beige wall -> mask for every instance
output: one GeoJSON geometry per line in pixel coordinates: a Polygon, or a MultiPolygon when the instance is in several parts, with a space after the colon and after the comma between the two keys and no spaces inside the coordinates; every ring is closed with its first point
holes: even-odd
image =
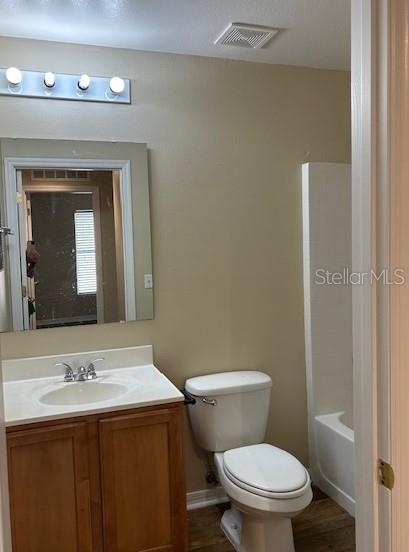
{"type": "MultiPolygon", "coordinates": [[[[150,150],[150,173],[155,299],[155,321],[8,334],[1,339],[4,358],[152,343],[157,365],[179,386],[187,377],[214,371],[236,369],[262,369],[271,374],[274,382],[268,440],[296,454],[304,463],[307,459],[306,397],[304,355],[302,275],[301,164],[307,161],[349,162],[350,154],[349,73],[214,59],[15,40],[0,39],[0,66],[16,65],[22,68],[103,75],[119,74],[133,79],[133,99],[131,107],[0,97],[1,132],[2,136],[148,142],[150,150]]],[[[204,488],[204,468],[189,439],[188,485],[190,489],[204,488]]]]}

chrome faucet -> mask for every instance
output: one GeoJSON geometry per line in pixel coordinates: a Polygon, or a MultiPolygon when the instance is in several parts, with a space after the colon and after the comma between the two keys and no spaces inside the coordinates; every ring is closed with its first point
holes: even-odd
{"type": "Polygon", "coordinates": [[[84,366],[80,366],[77,373],[74,377],[75,381],[78,382],[85,381],[88,379],[87,375],[87,371],[85,367],[84,366]]]}
{"type": "Polygon", "coordinates": [[[93,360],[89,363],[87,367],[81,365],[76,374],[68,363],[62,362],[54,364],[57,367],[61,366],[65,367],[64,382],[81,382],[98,378],[95,368],[94,363],[105,360],[102,358],[98,358],[93,360]]]}

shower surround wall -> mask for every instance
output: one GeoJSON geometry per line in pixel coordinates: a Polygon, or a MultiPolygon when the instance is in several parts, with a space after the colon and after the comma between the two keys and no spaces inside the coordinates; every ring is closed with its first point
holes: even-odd
{"type": "Polygon", "coordinates": [[[305,337],[309,422],[310,465],[313,478],[318,485],[352,513],[354,509],[353,488],[353,370],[352,347],[352,290],[345,276],[351,268],[352,252],[351,225],[351,168],[349,164],[327,163],[309,163],[302,166],[302,181],[305,337]],[[343,461],[338,465],[341,456],[343,461]]]}

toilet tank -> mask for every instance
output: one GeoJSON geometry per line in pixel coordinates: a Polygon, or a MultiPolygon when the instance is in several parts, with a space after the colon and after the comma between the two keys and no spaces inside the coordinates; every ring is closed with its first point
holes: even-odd
{"type": "Polygon", "coordinates": [[[242,446],[261,443],[265,435],[269,410],[272,383],[271,379],[267,374],[257,371],[236,371],[219,373],[191,378],[186,381],[185,388],[196,400],[195,404],[190,404],[188,408],[191,423],[196,441],[200,447],[208,451],[219,452],[242,446]]]}

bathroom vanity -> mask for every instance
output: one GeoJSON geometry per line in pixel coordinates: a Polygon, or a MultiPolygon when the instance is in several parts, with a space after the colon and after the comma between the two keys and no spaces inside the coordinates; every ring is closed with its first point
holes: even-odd
{"type": "MultiPolygon", "coordinates": [[[[186,548],[186,500],[183,446],[183,397],[170,381],[152,365],[150,346],[103,352],[105,368],[98,370],[98,379],[81,382],[64,383],[61,376],[47,376],[56,359],[47,358],[5,362],[5,402],[13,547],[13,552],[56,550],[60,552],[129,552],[156,551],[183,552],[186,548]],[[114,385],[124,387],[121,395],[118,390],[114,385]],[[40,372],[43,377],[27,377],[40,372]],[[111,393],[116,394],[113,398],[106,397],[111,393]],[[92,402],[93,393],[97,400],[92,402]],[[83,394],[86,402],[81,402],[83,394]]],[[[63,361],[78,367],[83,355],[65,355],[63,361]]],[[[89,361],[102,353],[87,353],[89,361]]]]}

